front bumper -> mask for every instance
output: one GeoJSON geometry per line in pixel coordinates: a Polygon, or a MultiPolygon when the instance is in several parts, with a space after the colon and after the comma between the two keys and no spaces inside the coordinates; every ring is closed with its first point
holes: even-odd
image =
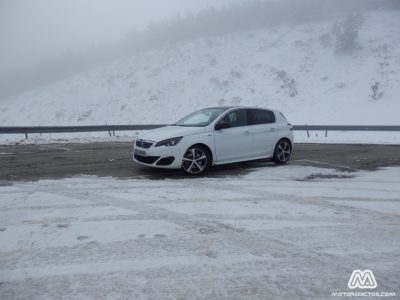
{"type": "Polygon", "coordinates": [[[149,148],[144,148],[136,146],[134,142],[132,154],[134,161],[139,164],[151,167],[159,168],[172,169],[180,169],[181,167],[183,154],[176,146],[170,147],[163,146],[157,147],[152,146],[149,148]],[[135,153],[135,149],[142,153],[145,152],[146,154],[145,156],[135,153]]]}

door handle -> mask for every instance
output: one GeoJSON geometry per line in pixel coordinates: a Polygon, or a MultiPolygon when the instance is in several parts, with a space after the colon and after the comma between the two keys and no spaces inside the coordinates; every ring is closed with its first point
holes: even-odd
{"type": "Polygon", "coordinates": [[[270,128],[270,132],[271,130],[272,132],[276,130],[275,128],[270,128]]]}
{"type": "Polygon", "coordinates": [[[242,134],[246,135],[249,135],[249,131],[246,131],[242,134]]]}

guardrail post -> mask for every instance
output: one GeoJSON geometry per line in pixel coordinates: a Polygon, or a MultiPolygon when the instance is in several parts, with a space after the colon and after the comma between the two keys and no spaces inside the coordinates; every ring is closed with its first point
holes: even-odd
{"type": "Polygon", "coordinates": [[[113,130],[113,135],[115,138],[115,130],[113,130]]]}
{"type": "Polygon", "coordinates": [[[308,139],[310,137],[309,132],[307,125],[306,124],[306,129],[308,139]]]}
{"type": "Polygon", "coordinates": [[[328,130],[325,130],[325,137],[327,137],[327,134],[328,130]]]}
{"type": "Polygon", "coordinates": [[[25,138],[28,139],[28,134],[29,133],[25,132],[25,138]]]}
{"type": "Polygon", "coordinates": [[[109,135],[111,138],[111,132],[112,131],[108,130],[109,135]]]}

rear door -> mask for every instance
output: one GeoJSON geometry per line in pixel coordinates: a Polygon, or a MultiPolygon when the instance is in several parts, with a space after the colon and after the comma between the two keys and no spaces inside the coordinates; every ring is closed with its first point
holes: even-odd
{"type": "Polygon", "coordinates": [[[249,122],[246,109],[238,109],[227,113],[217,124],[220,122],[230,123],[230,128],[218,130],[215,130],[214,134],[215,142],[215,148],[216,158],[219,163],[243,160],[251,158],[252,154],[252,145],[249,122]]]}
{"type": "Polygon", "coordinates": [[[254,157],[259,157],[263,156],[272,155],[274,150],[275,144],[277,141],[277,133],[276,118],[274,112],[269,110],[261,109],[249,109],[249,117],[251,126],[252,144],[252,152],[254,157]]]}

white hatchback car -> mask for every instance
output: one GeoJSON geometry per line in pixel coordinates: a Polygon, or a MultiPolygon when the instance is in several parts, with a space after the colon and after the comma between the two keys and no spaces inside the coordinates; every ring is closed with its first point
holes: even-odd
{"type": "Polygon", "coordinates": [[[137,163],[151,167],[175,169],[183,169],[187,174],[196,175],[202,173],[210,166],[266,158],[272,158],[276,163],[281,164],[285,163],[289,160],[292,150],[293,141],[292,126],[279,111],[247,107],[215,107],[204,109],[194,112],[172,125],[144,132],[134,143],[133,152],[133,158],[137,163]]]}

